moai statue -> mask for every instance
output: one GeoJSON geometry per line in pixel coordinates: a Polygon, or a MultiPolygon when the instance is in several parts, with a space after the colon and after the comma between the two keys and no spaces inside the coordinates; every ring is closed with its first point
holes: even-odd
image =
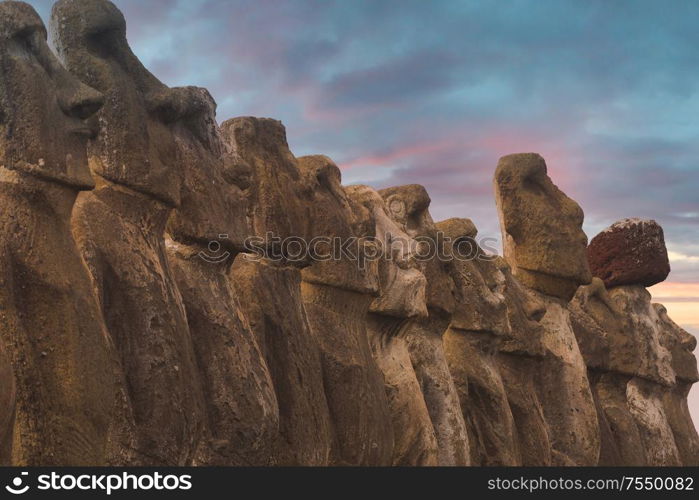
{"type": "Polygon", "coordinates": [[[202,388],[184,308],[166,255],[164,233],[170,212],[179,202],[181,173],[172,124],[190,113],[183,95],[165,86],[146,70],[130,49],[126,39],[126,25],[122,13],[108,0],[61,0],[53,6],[51,26],[58,54],[73,74],[105,95],[105,105],[98,114],[103,130],[88,146],[90,166],[96,178],[97,188],[80,196],[73,211],[72,230],[81,253],[93,277],[111,340],[117,349],[127,384],[135,428],[111,442],[130,464],[159,465],[184,465],[192,463],[200,439],[205,418],[202,388]]]}
{"type": "Polygon", "coordinates": [[[382,375],[371,353],[366,320],[370,304],[378,294],[378,279],[377,262],[364,260],[364,251],[375,231],[373,219],[369,211],[353,202],[342,188],[340,169],[327,157],[318,155],[299,158],[299,166],[312,197],[310,203],[312,210],[310,218],[314,231],[312,263],[302,271],[302,293],[309,324],[320,349],[325,390],[334,430],[333,448],[330,465],[391,465],[393,456],[393,428],[382,375]]]}
{"type": "Polygon", "coordinates": [[[235,183],[238,177],[235,167],[226,154],[215,117],[216,104],[206,89],[187,87],[179,90],[191,111],[174,124],[174,133],[181,153],[182,179],[181,204],[170,216],[167,227],[171,239],[167,240],[168,255],[178,287],[182,294],[208,412],[204,436],[195,463],[202,465],[265,465],[269,463],[279,423],[277,401],[267,364],[245,317],[228,275],[235,256],[244,248],[244,242],[248,234],[245,202],[242,191],[235,183]]]}
{"type": "Polygon", "coordinates": [[[551,446],[547,424],[545,420],[543,408],[536,391],[536,375],[541,366],[544,355],[542,340],[543,330],[540,321],[545,312],[544,304],[525,289],[513,275],[509,266],[504,259],[498,257],[494,262],[505,278],[503,294],[506,300],[510,330],[500,344],[497,360],[498,366],[517,431],[517,438],[523,466],[547,466],[552,464],[551,446]]]}
{"type": "Polygon", "coordinates": [[[591,277],[586,258],[587,237],[582,230],[583,213],[579,205],[556,187],[548,176],[545,160],[536,153],[508,155],[500,159],[495,173],[494,186],[503,240],[504,256],[515,277],[544,303],[546,311],[541,321],[544,331],[542,339],[545,357],[537,374],[538,395],[549,427],[552,450],[553,465],[594,465],[598,462],[600,447],[600,433],[595,406],[587,376],[587,370],[572,329],[567,305],[580,285],[591,283],[591,277]]]}
{"type": "Polygon", "coordinates": [[[675,386],[663,395],[663,407],[672,431],[678,450],[681,464],[685,466],[699,466],[699,437],[688,407],[687,398],[693,384],[699,381],[696,356],[692,353],[696,348],[697,343],[696,338],[678,325],[668,316],[666,308],[661,304],[652,304],[660,321],[661,332],[661,340],[670,352],[673,370],[675,374],[675,386]]]}
{"type": "Polygon", "coordinates": [[[631,324],[609,295],[603,282],[598,278],[593,278],[591,284],[580,287],[570,305],[571,323],[588,370],[588,374],[597,410],[601,441],[599,466],[646,466],[644,450],[639,429],[627,403],[627,384],[639,371],[644,354],[634,335],[631,324]]]}
{"type": "Polygon", "coordinates": [[[418,261],[427,280],[426,295],[428,317],[411,322],[405,335],[412,363],[419,382],[431,418],[438,444],[438,466],[461,466],[470,464],[468,436],[456,388],[447,364],[442,338],[450,323],[455,306],[455,287],[450,273],[451,259],[448,247],[439,233],[429,212],[430,198],[424,187],[419,185],[408,185],[379,190],[392,218],[408,235],[421,242],[423,254],[418,261]]]}
{"type": "Polygon", "coordinates": [[[472,465],[505,466],[521,465],[521,458],[517,440],[515,424],[497,363],[497,353],[503,337],[509,334],[510,328],[505,300],[503,295],[504,277],[475,242],[476,228],[469,219],[453,218],[437,223],[437,228],[450,241],[452,257],[452,278],[456,285],[456,305],[450,326],[444,336],[444,350],[457,391],[469,435],[469,445],[472,465]]]}
{"type": "Polygon", "coordinates": [[[239,297],[243,313],[248,319],[269,369],[279,408],[279,433],[273,454],[273,463],[280,465],[325,465],[329,464],[332,441],[332,426],[323,383],[323,372],[318,344],[309,326],[302,298],[300,269],[309,263],[304,247],[310,230],[308,193],[296,159],[288,148],[284,126],[277,120],[248,117],[239,117],[224,122],[221,128],[227,152],[237,172],[235,176],[244,190],[253,238],[246,244],[246,251],[235,258],[229,278],[239,297]]]}
{"type": "Polygon", "coordinates": [[[425,292],[426,288],[426,278],[418,269],[415,259],[418,243],[403,231],[392,219],[380,194],[368,186],[348,186],[347,191],[351,199],[365,208],[373,219],[376,242],[381,253],[378,263],[380,293],[370,305],[367,317],[369,339],[374,357],[384,377],[385,388],[393,424],[394,445],[392,465],[436,465],[438,461],[438,447],[434,429],[418,380],[412,365],[406,337],[413,321],[427,317],[425,292]]]}
{"type": "Polygon", "coordinates": [[[126,420],[125,403],[115,355],[107,337],[94,290],[70,232],[70,213],[79,192],[95,188],[88,167],[86,148],[89,138],[96,134],[96,121],[91,119],[103,103],[102,95],[78,81],[63,68],[48,47],[45,26],[30,4],[9,1],[0,3],[0,195],[0,445],[0,458],[4,465],[29,466],[108,465],[107,445],[113,430],[126,420]]]}
{"type": "MultiPolygon", "coordinates": [[[[625,330],[625,341],[632,349],[627,365],[631,376],[625,386],[626,405],[640,433],[640,444],[643,449],[645,466],[680,465],[680,457],[663,401],[665,395],[675,389],[675,378],[670,351],[663,344],[668,329],[651,302],[651,296],[645,287],[662,281],[669,272],[667,253],[661,227],[653,220],[625,219],[617,222],[593,238],[587,251],[593,275],[603,281],[607,287],[609,296],[627,323],[625,330]]],[[[611,351],[618,355],[622,348],[612,345],[611,351]]]]}

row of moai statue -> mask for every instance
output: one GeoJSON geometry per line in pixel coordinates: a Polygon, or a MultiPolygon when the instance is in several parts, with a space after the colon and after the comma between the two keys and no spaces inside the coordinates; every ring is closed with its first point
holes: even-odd
{"type": "Polygon", "coordinates": [[[490,256],[474,244],[477,230],[469,219],[431,220],[426,189],[414,184],[377,191],[367,186],[342,186],[339,168],[326,156],[293,157],[280,121],[241,116],[217,125],[214,101],[204,88],[168,88],[145,69],[129,48],[123,14],[108,0],[61,0],[54,5],[50,25],[58,59],[48,47],[45,25],[28,3],[0,2],[0,439],[2,464],[24,465],[699,465],[699,440],[688,411],[687,394],[698,377],[692,337],[670,320],[663,306],[651,303],[646,287],[665,278],[669,270],[661,229],[651,221],[628,220],[618,223],[587,244],[580,207],[552,184],[541,156],[523,153],[502,158],[495,173],[495,189],[503,234],[504,258],[490,256]],[[362,256],[382,245],[391,259],[295,258],[267,236],[308,240],[320,237],[362,241],[362,256]],[[417,258],[426,241],[441,242],[433,259],[417,258]],[[258,236],[263,253],[250,253],[246,240],[258,236]],[[464,242],[474,251],[461,259],[464,242]],[[220,252],[211,256],[212,240],[220,252]]]}

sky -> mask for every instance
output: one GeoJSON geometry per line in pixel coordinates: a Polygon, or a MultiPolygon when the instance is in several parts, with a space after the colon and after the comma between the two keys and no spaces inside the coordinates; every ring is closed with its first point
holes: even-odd
{"type": "MultiPolygon", "coordinates": [[[[132,49],[156,76],[169,86],[192,85],[207,87],[218,103],[218,121],[242,115],[269,116],[285,123],[290,146],[295,155],[327,154],[341,167],[344,183],[366,183],[378,188],[411,183],[425,184],[432,199],[432,218],[469,217],[477,224],[479,236],[500,238],[491,181],[499,157],[514,152],[538,152],[546,159],[553,181],[584,208],[585,229],[589,239],[616,220],[628,217],[653,218],[663,226],[672,269],[667,281],[651,289],[655,300],[664,302],[674,320],[699,336],[699,30],[699,1],[543,0],[473,1],[419,0],[115,0],[127,18],[127,33],[132,49]]],[[[49,18],[52,0],[30,0],[46,22],[49,18]]],[[[699,391],[693,391],[695,420],[699,420],[699,391]]]]}

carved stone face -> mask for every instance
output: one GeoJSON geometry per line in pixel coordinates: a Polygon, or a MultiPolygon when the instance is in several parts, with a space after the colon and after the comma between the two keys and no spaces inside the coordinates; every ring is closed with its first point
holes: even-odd
{"type": "Polygon", "coordinates": [[[642,369],[641,362],[644,356],[638,336],[634,334],[632,327],[609,295],[602,280],[594,277],[591,284],[579,288],[570,304],[571,323],[587,367],[630,375],[636,375],[642,369]]]}
{"type": "Polygon", "coordinates": [[[236,183],[244,189],[247,202],[252,234],[266,240],[268,233],[272,237],[283,239],[291,237],[309,239],[310,209],[304,184],[296,159],[288,147],[285,129],[281,122],[269,118],[239,117],[225,121],[221,126],[222,135],[232,164],[231,171],[235,173],[236,183]]]}
{"type": "Polygon", "coordinates": [[[426,317],[427,313],[425,296],[426,282],[425,276],[418,270],[415,258],[418,243],[400,228],[389,215],[386,205],[378,192],[367,186],[348,186],[346,190],[350,198],[364,207],[372,217],[375,229],[375,239],[385,255],[378,260],[380,296],[371,303],[370,312],[381,315],[399,318],[409,318],[426,317]]]}
{"type": "Polygon", "coordinates": [[[590,283],[591,277],[586,255],[587,238],[582,229],[583,212],[579,205],[556,187],[548,176],[546,164],[543,158],[536,153],[507,155],[499,160],[494,179],[497,204],[503,236],[504,255],[514,273],[523,284],[548,295],[570,300],[579,285],[590,283]]]}
{"type": "Polygon", "coordinates": [[[246,219],[246,206],[242,190],[234,183],[236,175],[231,175],[228,156],[224,154],[224,147],[215,116],[216,104],[206,89],[194,87],[172,89],[191,111],[174,123],[173,127],[180,153],[183,177],[180,207],[172,215],[168,223],[168,230],[175,239],[182,242],[194,241],[206,244],[212,241],[217,241],[235,251],[242,251],[245,238],[249,235],[246,219]]]}
{"type": "Polygon", "coordinates": [[[608,292],[618,310],[629,323],[627,330],[630,337],[629,341],[636,346],[640,355],[638,371],[635,376],[668,386],[675,384],[675,374],[672,367],[671,354],[663,344],[662,337],[666,334],[656,311],[652,305],[650,293],[641,285],[612,287],[608,292]]]}
{"type": "MultiPolygon", "coordinates": [[[[451,242],[454,257],[452,261],[452,275],[456,288],[456,303],[451,325],[452,328],[465,331],[492,335],[497,337],[508,336],[511,331],[504,294],[505,277],[492,260],[488,260],[459,250],[457,246],[468,240],[471,245],[475,242],[476,230],[470,219],[455,219],[437,223],[437,227],[451,242]]],[[[476,248],[478,252],[482,252],[481,248],[476,248]]]]}
{"type": "Polygon", "coordinates": [[[178,205],[181,178],[176,147],[170,124],[189,111],[185,109],[186,102],[178,101],[175,94],[145,69],[130,49],[126,37],[126,24],[122,13],[108,0],[61,0],[54,5],[51,20],[51,28],[57,51],[68,69],[85,83],[105,94],[105,104],[99,115],[102,130],[97,140],[92,142],[89,149],[92,170],[104,178],[154,197],[170,205],[178,205]]]}
{"type": "Polygon", "coordinates": [[[454,309],[454,285],[451,278],[443,238],[439,238],[437,228],[429,212],[430,198],[424,186],[414,184],[384,189],[379,192],[384,200],[391,218],[411,237],[415,238],[420,244],[419,249],[422,257],[419,261],[420,267],[427,280],[426,297],[428,306],[433,312],[437,311],[450,315],[454,309]]]}
{"type": "Polygon", "coordinates": [[[355,211],[341,183],[341,172],[334,162],[326,156],[316,155],[298,158],[298,165],[302,175],[304,184],[310,195],[311,219],[310,229],[313,239],[309,241],[310,250],[315,256],[310,266],[303,270],[303,279],[311,283],[322,284],[356,292],[373,295],[378,292],[378,278],[375,266],[363,266],[360,253],[364,250],[361,239],[367,237],[365,226],[370,221],[357,219],[370,217],[368,211],[355,211]],[[345,241],[351,241],[347,255],[336,252],[345,241]]]}
{"type": "Polygon", "coordinates": [[[516,354],[531,356],[541,356],[545,353],[542,343],[543,328],[540,321],[546,311],[544,303],[525,289],[513,275],[509,266],[502,258],[498,257],[495,262],[498,268],[503,273],[505,280],[504,290],[503,294],[506,299],[509,323],[511,327],[510,334],[506,336],[501,347],[501,351],[516,354]]]}
{"type": "Polygon", "coordinates": [[[20,2],[1,2],[0,8],[0,165],[7,168],[82,189],[92,189],[94,184],[88,168],[86,146],[89,138],[97,133],[97,122],[89,119],[102,105],[103,99],[99,93],[83,84],[64,69],[48,47],[46,40],[46,30],[42,21],[30,5],[20,2]]]}
{"type": "Polygon", "coordinates": [[[699,374],[697,368],[697,361],[693,351],[696,349],[697,341],[695,337],[675,323],[669,316],[665,307],[661,304],[653,304],[653,307],[657,314],[660,323],[661,335],[661,341],[667,348],[670,352],[672,360],[672,367],[675,372],[678,381],[694,383],[699,381],[699,374]]]}

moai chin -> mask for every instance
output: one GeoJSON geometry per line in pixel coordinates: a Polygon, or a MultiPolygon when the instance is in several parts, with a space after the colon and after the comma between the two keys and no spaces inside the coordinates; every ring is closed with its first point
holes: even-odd
{"type": "Polygon", "coordinates": [[[72,229],[82,255],[90,270],[97,288],[110,337],[118,351],[129,390],[135,429],[112,441],[117,453],[132,454],[131,463],[147,465],[186,465],[193,462],[201,439],[205,416],[203,390],[182,301],[167,259],[164,238],[165,226],[173,207],[179,203],[180,179],[178,148],[172,130],[173,124],[189,115],[191,102],[156,79],[133,54],[126,39],[126,25],[123,15],[111,2],[104,0],[61,0],[53,6],[51,27],[57,51],[71,73],[105,94],[106,103],[99,113],[102,131],[89,145],[90,165],[97,181],[97,190],[81,195],[73,212],[72,229]]]}
{"type": "Polygon", "coordinates": [[[387,398],[385,394],[382,375],[371,353],[367,331],[367,312],[378,291],[378,276],[376,262],[364,260],[364,252],[374,231],[370,217],[353,202],[342,187],[340,170],[329,157],[319,155],[298,158],[298,165],[310,198],[312,237],[317,242],[311,249],[314,253],[309,266],[302,270],[302,295],[310,327],[320,349],[325,390],[334,430],[334,442],[330,464],[335,465],[390,465],[393,451],[393,432],[387,398]],[[347,244],[347,252],[337,252],[347,244]]]}
{"type": "Polygon", "coordinates": [[[70,231],[70,213],[79,191],[94,187],[87,164],[86,141],[96,133],[96,123],[92,118],[103,102],[101,94],[81,83],[63,68],[47,45],[45,26],[30,4],[10,1],[0,3],[0,152],[0,313],[0,338],[9,351],[0,350],[0,409],[0,458],[5,465],[31,466],[108,465],[111,461],[106,447],[115,430],[126,423],[127,413],[115,356],[107,339],[104,324],[88,274],[81,261],[70,231]]]}
{"type": "Polygon", "coordinates": [[[248,319],[268,366],[277,397],[279,412],[279,433],[272,459],[278,465],[329,465],[332,443],[332,424],[323,382],[323,373],[318,343],[309,325],[302,297],[300,269],[308,265],[307,255],[295,247],[291,249],[285,245],[291,240],[297,243],[307,241],[310,228],[308,194],[296,159],[288,147],[285,128],[279,121],[265,118],[239,117],[225,121],[221,127],[224,143],[237,172],[236,176],[244,190],[251,233],[254,239],[245,251],[235,258],[229,278],[240,299],[242,310],[248,319]]]}
{"type": "Polygon", "coordinates": [[[243,192],[236,182],[235,167],[226,153],[215,117],[216,104],[206,89],[194,87],[175,89],[191,111],[174,124],[173,130],[181,156],[183,174],[180,206],[172,214],[168,222],[167,252],[178,287],[181,292],[198,367],[205,388],[204,397],[209,416],[195,461],[200,465],[268,465],[270,461],[279,423],[278,405],[269,369],[241,307],[235,290],[228,276],[234,257],[243,247],[249,233],[246,222],[246,206],[243,192]]]}
{"type": "Polygon", "coordinates": [[[497,352],[502,339],[511,332],[503,290],[504,277],[475,242],[476,228],[469,219],[453,218],[437,223],[437,228],[449,239],[453,256],[452,267],[452,278],[456,286],[456,305],[450,326],[444,336],[444,348],[451,373],[455,382],[468,432],[471,461],[473,465],[512,466],[521,464],[521,457],[517,441],[515,424],[497,362],[497,352]]]}
{"type": "Polygon", "coordinates": [[[455,287],[450,271],[450,249],[440,234],[429,212],[430,198],[425,188],[420,185],[406,185],[384,189],[379,192],[384,200],[392,219],[410,236],[416,239],[420,245],[421,258],[418,263],[427,280],[426,297],[428,317],[412,321],[406,330],[405,338],[416,375],[433,425],[438,446],[438,466],[461,466],[471,464],[467,432],[456,387],[449,369],[443,344],[443,337],[448,327],[455,309],[455,287]]]}
{"type": "Polygon", "coordinates": [[[413,369],[405,336],[413,321],[426,317],[427,313],[425,293],[427,282],[414,261],[418,243],[393,221],[386,205],[380,194],[368,186],[349,186],[347,190],[352,200],[365,209],[371,218],[375,233],[375,239],[381,254],[378,260],[379,294],[370,305],[367,318],[369,337],[373,355],[384,376],[385,388],[392,420],[394,440],[392,465],[437,465],[438,447],[434,429],[417,378],[413,369]]]}

